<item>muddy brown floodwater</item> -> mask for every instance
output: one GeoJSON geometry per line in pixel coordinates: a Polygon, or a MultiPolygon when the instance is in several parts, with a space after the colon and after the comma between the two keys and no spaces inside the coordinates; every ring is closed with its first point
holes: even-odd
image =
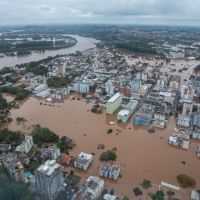
{"type": "Polygon", "coordinates": [[[117,148],[117,158],[116,163],[121,165],[121,171],[122,177],[116,182],[106,180],[106,187],[114,188],[117,194],[123,195],[126,194],[131,195],[133,187],[139,184],[144,179],[148,179],[155,183],[159,184],[162,180],[177,185],[176,176],[181,173],[185,173],[195,178],[198,189],[200,186],[200,175],[199,171],[200,165],[200,160],[196,159],[195,152],[197,147],[197,143],[192,143],[191,148],[187,151],[171,147],[167,143],[168,138],[175,125],[174,119],[171,118],[167,128],[163,130],[158,130],[153,134],[149,134],[146,129],[134,127],[130,121],[127,126],[109,125],[109,122],[115,120],[114,116],[107,116],[105,113],[98,115],[89,112],[92,104],[86,104],[82,99],[81,101],[75,100],[76,101],[66,100],[64,103],[54,104],[54,107],[47,105],[40,105],[41,100],[31,97],[21,105],[20,109],[11,110],[11,116],[14,120],[16,117],[23,117],[28,120],[23,126],[17,125],[15,120],[8,127],[13,130],[22,130],[28,132],[31,125],[39,123],[44,127],[47,127],[54,131],[61,136],[69,136],[76,142],[76,146],[70,155],[76,155],[82,151],[84,152],[95,153],[95,158],[92,165],[87,172],[76,172],[82,176],[82,182],[89,175],[98,175],[99,165],[99,156],[102,151],[97,149],[98,144],[104,144],[107,149],[117,148]],[[106,134],[109,127],[114,130],[112,134],[106,134]],[[180,162],[186,161],[185,166],[180,162]]]}

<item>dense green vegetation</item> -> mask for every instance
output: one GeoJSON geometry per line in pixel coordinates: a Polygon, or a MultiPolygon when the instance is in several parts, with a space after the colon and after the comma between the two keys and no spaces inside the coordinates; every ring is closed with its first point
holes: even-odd
{"type": "MultiPolygon", "coordinates": [[[[74,46],[77,42],[77,40],[71,37],[65,36],[64,35],[63,40],[58,40],[54,43],[51,41],[45,41],[39,40],[41,41],[36,40],[30,41],[24,38],[16,43],[16,38],[21,37],[16,32],[15,35],[11,36],[7,36],[5,35],[1,37],[0,38],[0,53],[15,52],[15,51],[19,52],[16,54],[19,56],[27,54],[34,50],[40,51],[49,50],[54,50],[64,48],[68,48],[74,46]],[[10,39],[11,40],[4,40],[6,37],[10,39]],[[69,39],[66,43],[65,38],[68,39],[69,39]]],[[[30,36],[28,35],[27,35],[28,38],[30,36]]],[[[25,37],[27,37],[26,36],[22,36],[25,37]]],[[[37,38],[40,39],[42,38],[37,38]]]]}
{"type": "Polygon", "coordinates": [[[17,132],[6,129],[0,129],[0,141],[1,143],[5,143],[12,144],[14,146],[16,146],[20,144],[24,138],[24,135],[20,132],[19,131],[17,132]]]}
{"type": "Polygon", "coordinates": [[[22,123],[26,122],[26,119],[22,117],[18,117],[17,116],[16,121],[18,124],[20,123],[22,123]]]}
{"type": "Polygon", "coordinates": [[[28,91],[21,87],[3,87],[2,89],[1,87],[1,92],[9,93],[10,94],[15,95],[15,100],[22,100],[26,98],[27,96],[28,98],[29,93],[28,91]]]}
{"type": "Polygon", "coordinates": [[[57,144],[57,147],[60,148],[61,152],[68,153],[68,150],[73,148],[75,145],[74,141],[71,139],[65,136],[64,136],[60,138],[57,144]]]}
{"type": "Polygon", "coordinates": [[[194,187],[196,184],[195,180],[191,177],[185,174],[181,174],[177,176],[177,179],[179,183],[181,186],[181,187],[185,188],[190,187],[194,187]]]}
{"type": "Polygon", "coordinates": [[[164,197],[165,195],[163,191],[157,191],[155,197],[156,195],[156,200],[164,200],[164,197]]]}
{"type": "Polygon", "coordinates": [[[91,112],[98,114],[101,114],[102,112],[102,107],[101,109],[100,105],[96,104],[92,106],[94,107],[91,108],[91,112]]]}
{"type": "Polygon", "coordinates": [[[32,134],[34,143],[40,146],[46,144],[50,143],[55,144],[56,144],[59,149],[60,147],[61,152],[68,153],[68,150],[73,148],[75,145],[74,141],[71,139],[65,136],[64,136],[60,138],[59,137],[56,133],[52,131],[47,128],[43,128],[39,124],[35,125],[33,131],[32,129],[32,134]]]}
{"type": "Polygon", "coordinates": [[[26,184],[17,182],[11,181],[4,170],[0,169],[0,199],[5,200],[32,200],[33,198],[32,194],[31,194],[27,185],[26,184]]]}
{"type": "Polygon", "coordinates": [[[124,196],[122,200],[128,200],[130,199],[126,196],[124,196]]]}
{"type": "Polygon", "coordinates": [[[47,128],[42,128],[38,123],[34,128],[32,132],[33,139],[34,143],[39,145],[40,146],[45,143],[57,143],[59,141],[59,137],[52,131],[47,128]]]}
{"type": "Polygon", "coordinates": [[[125,41],[117,43],[116,46],[121,49],[138,53],[147,54],[157,54],[156,50],[152,49],[150,45],[149,47],[148,41],[144,42],[146,41],[136,40],[138,41],[134,40],[131,40],[131,39],[127,42],[123,42],[125,41]]]}
{"type": "Polygon", "coordinates": [[[112,150],[108,150],[104,152],[100,155],[100,161],[115,161],[117,157],[115,152],[112,150]]]}
{"type": "Polygon", "coordinates": [[[133,192],[135,196],[139,196],[143,194],[143,192],[137,187],[133,189],[133,192]]]}
{"type": "Polygon", "coordinates": [[[2,94],[0,94],[0,110],[3,110],[9,107],[9,105],[6,100],[7,99],[3,98],[2,94]]]}
{"type": "Polygon", "coordinates": [[[36,62],[31,62],[29,63],[25,66],[26,70],[26,72],[30,72],[34,74],[35,75],[46,75],[48,71],[48,68],[47,68],[40,64],[42,61],[41,62],[39,61],[34,61],[36,62]]]}
{"type": "Polygon", "coordinates": [[[17,52],[17,56],[26,56],[32,54],[31,51],[21,50],[17,52]]]}
{"type": "Polygon", "coordinates": [[[12,106],[8,103],[7,102],[5,98],[4,99],[1,93],[0,95],[0,125],[7,122],[9,119],[8,117],[10,112],[9,111],[11,107],[12,106]]]}
{"type": "Polygon", "coordinates": [[[66,85],[68,81],[67,76],[66,78],[64,77],[52,77],[47,79],[47,83],[49,87],[59,88],[65,86],[66,86],[66,85]]]}
{"type": "Polygon", "coordinates": [[[11,73],[14,73],[15,72],[13,68],[9,67],[5,67],[0,70],[0,75],[11,73]]]}
{"type": "Polygon", "coordinates": [[[35,75],[46,75],[48,71],[48,68],[44,66],[43,65],[43,64],[59,57],[61,56],[59,55],[57,55],[52,57],[50,56],[44,59],[37,61],[31,61],[33,62],[22,64],[16,66],[19,68],[25,68],[25,71],[28,72],[33,73],[35,75]]]}
{"type": "Polygon", "coordinates": [[[144,181],[143,179],[143,182],[141,184],[144,189],[150,189],[148,188],[152,187],[151,181],[145,179],[144,181]]]}

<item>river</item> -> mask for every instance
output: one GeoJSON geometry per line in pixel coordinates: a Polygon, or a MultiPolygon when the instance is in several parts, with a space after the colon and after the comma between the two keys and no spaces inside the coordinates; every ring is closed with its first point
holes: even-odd
{"type": "Polygon", "coordinates": [[[63,55],[64,54],[74,53],[77,51],[83,51],[92,48],[96,47],[96,45],[95,45],[98,41],[93,38],[88,38],[76,35],[67,35],[76,39],[77,41],[76,45],[72,47],[56,50],[47,50],[43,52],[32,52],[32,54],[25,56],[21,57],[13,56],[5,56],[2,58],[0,58],[0,68],[2,68],[5,66],[14,66],[18,64],[28,63],[32,61],[38,61],[42,59],[46,58],[49,56],[63,55]]]}

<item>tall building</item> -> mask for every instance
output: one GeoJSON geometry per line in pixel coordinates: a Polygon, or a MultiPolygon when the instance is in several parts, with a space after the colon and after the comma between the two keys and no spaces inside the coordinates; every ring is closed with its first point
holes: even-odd
{"type": "Polygon", "coordinates": [[[18,182],[23,182],[24,180],[24,168],[20,160],[18,159],[16,154],[14,153],[9,153],[4,155],[4,159],[2,160],[1,160],[3,167],[7,169],[9,176],[14,180],[18,182]]]}
{"type": "Polygon", "coordinates": [[[117,93],[111,97],[106,103],[106,113],[111,114],[113,114],[120,106],[122,102],[122,97],[120,93],[117,93]]]}
{"type": "Polygon", "coordinates": [[[35,172],[35,188],[37,193],[41,195],[41,197],[47,200],[55,200],[60,191],[63,189],[63,170],[61,166],[54,160],[48,160],[44,163],[46,164],[41,165],[35,172]]]}
{"type": "Polygon", "coordinates": [[[104,188],[104,180],[103,180],[98,177],[94,176],[90,176],[89,178],[88,176],[86,183],[84,184],[84,188],[82,190],[82,195],[81,200],[97,200],[100,196],[104,188]]]}
{"type": "Polygon", "coordinates": [[[111,80],[108,80],[105,85],[105,89],[107,94],[109,95],[113,95],[114,93],[114,89],[115,89],[111,80]]]}
{"type": "Polygon", "coordinates": [[[23,153],[28,153],[32,147],[33,145],[33,140],[32,136],[26,136],[25,139],[21,144],[16,147],[15,151],[23,153]]]}
{"type": "Polygon", "coordinates": [[[77,82],[79,83],[75,83],[74,86],[74,91],[78,93],[88,93],[90,88],[89,89],[89,84],[86,82],[77,82]]]}

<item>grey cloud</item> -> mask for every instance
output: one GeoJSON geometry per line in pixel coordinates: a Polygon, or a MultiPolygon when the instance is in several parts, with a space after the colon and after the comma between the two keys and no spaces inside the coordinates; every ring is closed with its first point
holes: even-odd
{"type": "Polygon", "coordinates": [[[36,0],[32,1],[28,0],[0,0],[0,24],[25,23],[57,23],[55,22],[64,23],[134,23],[178,23],[176,24],[192,23],[196,25],[200,25],[200,0],[97,0],[36,0]]]}

